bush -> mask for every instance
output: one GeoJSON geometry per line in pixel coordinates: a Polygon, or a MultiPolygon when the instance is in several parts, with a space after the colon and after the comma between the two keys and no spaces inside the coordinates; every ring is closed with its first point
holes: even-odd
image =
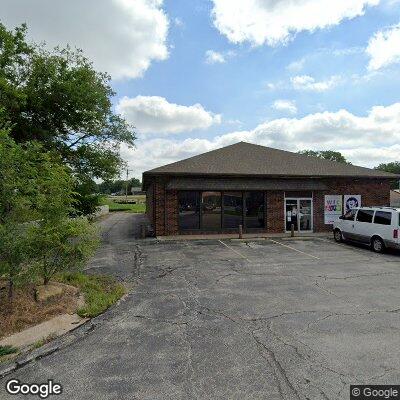
{"type": "Polygon", "coordinates": [[[0,346],[0,357],[11,354],[17,353],[18,351],[18,349],[12,346],[7,345],[5,346],[0,346]]]}
{"type": "Polygon", "coordinates": [[[58,220],[48,219],[50,220],[43,219],[36,225],[31,228],[31,234],[34,241],[32,245],[34,252],[36,265],[39,276],[43,279],[43,283],[47,284],[52,277],[57,273],[65,271],[79,271],[93,253],[97,247],[99,242],[99,235],[96,226],[92,224],[84,217],[74,219],[66,218],[58,220]]]}
{"type": "Polygon", "coordinates": [[[125,288],[113,278],[106,276],[92,275],[88,275],[81,273],[65,273],[57,276],[56,279],[63,283],[78,287],[85,297],[85,306],[78,310],[77,313],[82,317],[95,317],[103,312],[122,297],[125,292],[125,288]]]}

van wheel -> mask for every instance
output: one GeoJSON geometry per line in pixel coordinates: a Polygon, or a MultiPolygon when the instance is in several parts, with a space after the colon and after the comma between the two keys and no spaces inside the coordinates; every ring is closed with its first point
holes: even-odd
{"type": "Polygon", "coordinates": [[[371,246],[373,251],[377,253],[381,253],[385,251],[385,245],[382,239],[378,237],[374,237],[373,239],[372,237],[371,246]]]}
{"type": "Polygon", "coordinates": [[[334,232],[334,237],[335,241],[340,243],[341,241],[342,243],[343,239],[341,231],[338,229],[337,228],[334,232]]]}

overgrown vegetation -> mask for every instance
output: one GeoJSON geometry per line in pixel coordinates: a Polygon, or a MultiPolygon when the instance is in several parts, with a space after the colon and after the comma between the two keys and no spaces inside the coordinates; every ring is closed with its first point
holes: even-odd
{"type": "Polygon", "coordinates": [[[108,276],[90,275],[86,275],[82,273],[65,273],[57,276],[57,281],[78,287],[85,297],[85,306],[77,311],[78,314],[83,317],[94,317],[100,314],[122,297],[125,292],[124,287],[114,279],[108,276]]]}
{"type": "MultiPolygon", "coordinates": [[[[28,43],[26,36],[28,28],[24,25],[10,31],[0,23],[0,280],[4,289],[0,293],[2,323],[14,330],[19,323],[23,326],[35,322],[26,316],[26,321],[18,317],[22,308],[39,315],[41,311],[27,303],[37,283],[48,284],[50,280],[61,273],[78,273],[98,244],[98,232],[88,217],[93,214],[101,200],[95,180],[99,178],[108,182],[116,178],[124,164],[119,151],[120,145],[134,146],[135,137],[133,127],[113,111],[112,100],[114,93],[110,85],[110,77],[106,74],[97,72],[90,61],[78,50],[56,48],[50,51],[43,45],[28,43]]],[[[120,288],[114,284],[87,278],[84,287],[89,300],[86,313],[93,314],[113,302],[120,293],[120,288]]],[[[53,315],[51,311],[43,316],[53,315]]]]}
{"type": "Polygon", "coordinates": [[[95,70],[92,63],[78,50],[56,48],[50,51],[43,45],[32,44],[26,40],[27,28],[25,24],[12,31],[0,23],[0,107],[3,111],[3,117],[8,123],[10,137],[18,143],[29,143],[33,141],[41,144],[45,152],[56,153],[62,163],[70,168],[70,174],[74,176],[75,211],[81,214],[92,213],[100,198],[94,195],[96,187],[94,179],[110,181],[117,177],[123,164],[119,150],[121,144],[133,147],[135,139],[135,133],[132,127],[120,116],[114,113],[111,99],[115,94],[110,84],[110,77],[105,73],[100,73],[95,70]]]}
{"type": "Polygon", "coordinates": [[[71,219],[74,208],[74,199],[73,195],[74,179],[68,166],[61,163],[57,154],[53,152],[45,151],[41,144],[33,142],[18,144],[11,138],[8,131],[3,129],[0,133],[0,208],[0,276],[8,281],[8,297],[11,307],[15,285],[35,282],[39,276],[46,285],[56,272],[66,270],[79,269],[94,251],[97,243],[97,235],[95,227],[84,217],[71,219]]]}
{"type": "Polygon", "coordinates": [[[7,345],[5,346],[1,346],[0,344],[0,357],[2,357],[8,355],[13,354],[18,352],[18,349],[12,346],[7,345]]]}

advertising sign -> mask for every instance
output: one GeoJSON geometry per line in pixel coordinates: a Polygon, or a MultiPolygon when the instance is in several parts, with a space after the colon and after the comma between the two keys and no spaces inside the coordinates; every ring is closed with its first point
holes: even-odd
{"type": "Polygon", "coordinates": [[[325,195],[324,208],[324,223],[327,224],[333,224],[335,220],[336,220],[342,215],[343,211],[342,196],[340,195],[325,195]]]}
{"type": "Polygon", "coordinates": [[[344,204],[345,210],[344,208],[345,213],[346,213],[352,209],[354,208],[361,207],[361,195],[344,195],[344,204]]]}

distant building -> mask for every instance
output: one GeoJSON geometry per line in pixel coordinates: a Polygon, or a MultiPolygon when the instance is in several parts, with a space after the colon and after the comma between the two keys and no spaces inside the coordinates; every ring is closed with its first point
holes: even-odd
{"type": "Polygon", "coordinates": [[[390,190],[390,206],[395,207],[400,207],[400,189],[390,190]]]}
{"type": "Polygon", "coordinates": [[[132,187],[131,190],[132,195],[145,195],[146,193],[147,192],[143,191],[141,187],[132,187]]]}

